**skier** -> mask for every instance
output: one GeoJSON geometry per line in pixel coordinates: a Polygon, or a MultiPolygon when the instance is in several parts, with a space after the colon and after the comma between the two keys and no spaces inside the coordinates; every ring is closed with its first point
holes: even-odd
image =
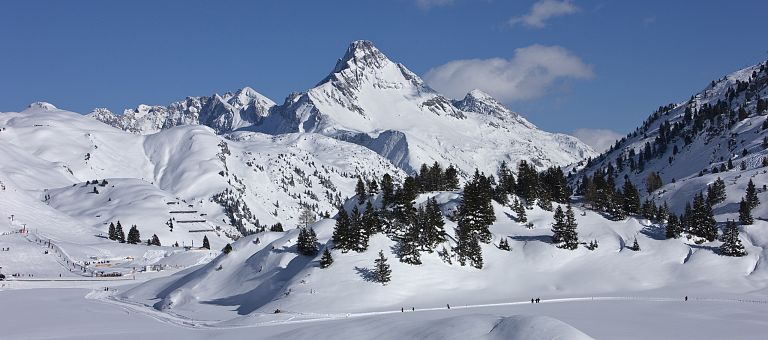
{"type": "Polygon", "coordinates": [[[684,300],[687,302],[688,300],[688,296],[685,296],[684,300]]]}
{"type": "Polygon", "coordinates": [[[450,310],[450,305],[449,304],[445,305],[448,307],[446,308],[450,310]]]}
{"type": "Polygon", "coordinates": [[[402,306],[401,308],[401,312],[404,312],[404,308],[402,306]]]}
{"type": "Polygon", "coordinates": [[[532,305],[533,304],[535,300],[534,299],[533,297],[531,300],[532,305]]]}
{"type": "Polygon", "coordinates": [[[415,311],[415,307],[412,307],[412,311],[415,311]]]}

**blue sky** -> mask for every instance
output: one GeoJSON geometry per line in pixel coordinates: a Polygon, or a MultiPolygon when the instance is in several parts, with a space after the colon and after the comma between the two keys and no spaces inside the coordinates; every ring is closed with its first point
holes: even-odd
{"type": "Polygon", "coordinates": [[[523,1],[481,0],[218,1],[24,1],[5,1],[0,12],[0,111],[16,111],[37,100],[49,101],[62,108],[87,114],[93,107],[106,107],[116,112],[141,104],[165,104],[192,95],[205,95],[250,86],[280,103],[289,92],[305,90],[326,76],[351,40],[371,39],[386,55],[426,78],[434,87],[456,97],[468,86],[478,87],[502,99],[508,106],[546,130],[571,133],[579,129],[605,129],[625,133],[633,129],[658,106],[686,99],[713,79],[768,58],[765,25],[768,1],[575,1],[559,0],[523,1]]]}

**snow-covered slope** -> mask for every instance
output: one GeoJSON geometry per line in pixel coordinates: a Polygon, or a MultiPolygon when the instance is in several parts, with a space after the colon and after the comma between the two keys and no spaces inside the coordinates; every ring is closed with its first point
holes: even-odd
{"type": "MultiPolygon", "coordinates": [[[[24,226],[33,231],[27,239],[53,240],[75,261],[88,262],[89,257],[149,259],[126,262],[126,268],[162,261],[166,254],[174,254],[178,249],[170,245],[201,246],[205,235],[215,251],[249,231],[258,231],[280,221],[288,229],[297,225],[299,213],[306,208],[318,215],[335,210],[335,206],[353,194],[358,176],[369,179],[389,173],[398,181],[404,174],[381,156],[363,147],[316,134],[289,134],[274,136],[250,132],[240,132],[225,138],[206,126],[194,125],[178,126],[147,135],[132,134],[78,114],[58,109],[48,103],[35,103],[23,112],[0,112],[0,205],[4,220],[14,215],[14,224],[3,227],[1,232],[16,232],[24,226]],[[109,223],[122,223],[125,233],[134,224],[140,229],[142,243],[156,234],[165,248],[121,244],[106,239],[109,223]]],[[[172,263],[196,264],[211,258],[204,256],[172,263]]],[[[24,241],[14,249],[23,249],[24,241]]]]}
{"type": "MultiPolygon", "coordinates": [[[[767,180],[764,160],[768,155],[768,108],[768,61],[737,71],[713,82],[702,91],[694,95],[687,101],[661,107],[634,131],[616,143],[610,150],[590,161],[573,180],[579,180],[583,174],[590,175],[601,169],[613,171],[617,186],[622,185],[625,176],[641,188],[645,188],[648,175],[654,172],[659,174],[664,186],[651,195],[660,204],[666,200],[678,214],[695,193],[702,191],[719,177],[725,179],[729,189],[728,199],[719,206],[730,212],[737,212],[737,203],[742,196],[747,183],[751,179],[761,187],[767,180]]],[[[641,190],[642,195],[647,195],[646,190],[641,190]]]]}
{"type": "MultiPolygon", "coordinates": [[[[721,256],[716,250],[719,242],[699,245],[688,239],[663,239],[663,226],[632,218],[616,222],[590,211],[575,208],[581,242],[599,241],[599,247],[591,252],[583,246],[572,252],[551,244],[552,213],[536,207],[527,214],[535,229],[529,229],[514,220],[514,213],[508,208],[493,204],[498,221],[491,227],[493,243],[482,246],[484,266],[481,270],[444,262],[437,253],[421,253],[422,265],[410,265],[397,261],[397,244],[382,234],[374,235],[367,251],[361,253],[332,251],[334,263],[326,269],[319,268],[319,258],[299,255],[296,248],[297,231],[254,235],[236,242],[233,252],[195,270],[148,282],[122,294],[122,298],[197,320],[229,320],[226,324],[253,324],[273,319],[270,315],[276,308],[285,311],[289,317],[329,316],[339,313],[399,310],[403,307],[430,308],[527,300],[535,296],[547,300],[559,297],[586,296],[681,296],[694,293],[718,296],[764,291],[768,286],[768,268],[762,264],[768,244],[768,222],[763,221],[744,229],[743,241],[750,255],[740,258],[721,256]],[[370,281],[369,274],[379,250],[383,250],[392,266],[392,281],[385,286],[370,281]],[[501,250],[496,246],[503,239],[508,240],[512,251],[501,250]],[[643,250],[633,251],[629,247],[636,237],[643,250]]],[[[334,220],[322,220],[313,225],[321,243],[326,245],[333,232],[334,220]]],[[[448,212],[460,196],[456,193],[421,194],[418,203],[434,194],[448,212]]],[[[447,221],[445,228],[451,236],[456,223],[447,221]]],[[[456,243],[450,238],[444,245],[449,249],[456,243]]]]}
{"type": "Polygon", "coordinates": [[[167,106],[157,106],[141,105],[134,109],[125,110],[122,115],[116,115],[104,108],[94,109],[88,116],[118,128],[135,133],[146,134],[181,125],[199,124],[211,127],[218,133],[227,133],[253,124],[269,114],[269,110],[275,106],[275,102],[248,87],[246,87],[233,93],[226,93],[222,95],[215,94],[209,97],[188,97],[183,101],[173,103],[167,106]]]}
{"type": "Polygon", "coordinates": [[[415,74],[402,65],[391,61],[369,41],[355,41],[349,47],[346,53],[337,63],[330,75],[313,88],[304,93],[292,95],[268,117],[253,127],[259,131],[273,134],[291,131],[315,132],[366,146],[385,157],[404,170],[411,172],[418,169],[423,164],[431,164],[436,161],[444,165],[455,164],[465,177],[477,167],[488,173],[494,173],[502,160],[514,165],[521,160],[528,160],[539,168],[569,164],[594,155],[590,148],[571,136],[549,133],[542,131],[486,94],[478,90],[471,91],[462,101],[452,101],[431,89],[415,74]]]}

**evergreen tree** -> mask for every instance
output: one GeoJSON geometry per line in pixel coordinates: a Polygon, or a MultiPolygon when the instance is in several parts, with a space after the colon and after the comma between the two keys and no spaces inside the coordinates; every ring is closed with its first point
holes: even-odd
{"type": "Polygon", "coordinates": [[[641,250],[638,242],[636,236],[633,243],[633,245],[628,249],[630,249],[634,251],[639,251],[641,250]]]}
{"type": "Polygon", "coordinates": [[[202,248],[210,250],[210,245],[209,241],[207,237],[207,235],[204,235],[202,246],[202,248]]]}
{"type": "Polygon", "coordinates": [[[459,220],[456,230],[456,247],[454,250],[458,258],[459,263],[463,266],[468,263],[472,266],[481,269],[483,266],[482,250],[478,240],[478,235],[474,232],[472,227],[463,220],[459,220]]]}
{"type": "Polygon", "coordinates": [[[329,248],[325,248],[320,260],[320,268],[326,268],[330,266],[333,262],[334,261],[331,254],[328,249],[329,248]]]}
{"type": "Polygon", "coordinates": [[[350,216],[349,239],[351,249],[357,252],[363,252],[367,250],[370,235],[363,222],[364,222],[361,214],[356,206],[355,206],[350,216]]]}
{"type": "Polygon", "coordinates": [[[749,204],[743,197],[739,205],[739,223],[743,225],[750,225],[754,223],[754,219],[751,213],[751,208],[750,210],[749,204]]]}
{"type": "Polygon", "coordinates": [[[573,250],[577,248],[579,240],[578,239],[577,227],[578,225],[575,219],[574,213],[570,204],[568,204],[565,214],[566,233],[564,233],[564,248],[573,250]]]}
{"type": "Polygon", "coordinates": [[[726,190],[725,182],[718,176],[717,180],[707,187],[707,202],[712,206],[713,206],[726,200],[726,190]]]}
{"type": "Polygon", "coordinates": [[[365,184],[361,177],[358,177],[358,179],[356,187],[356,193],[358,200],[358,204],[363,204],[367,198],[366,189],[365,184]]]}
{"type": "Polygon", "coordinates": [[[486,243],[490,243],[491,234],[488,228],[496,219],[493,209],[492,202],[492,187],[489,179],[481,174],[476,170],[473,179],[465,185],[462,201],[458,209],[458,221],[468,228],[479,237],[479,241],[486,243]]]}
{"type": "Polygon", "coordinates": [[[741,257],[747,255],[747,253],[744,247],[739,238],[739,231],[737,225],[732,221],[728,221],[722,237],[723,243],[720,247],[720,253],[726,256],[741,257]]]}
{"type": "Polygon", "coordinates": [[[439,244],[445,241],[445,231],[444,226],[445,224],[442,212],[435,198],[431,197],[427,202],[423,217],[424,222],[423,223],[424,230],[423,231],[423,250],[430,252],[439,244]]]}
{"type": "Polygon", "coordinates": [[[232,244],[227,243],[223,249],[222,250],[223,253],[225,254],[229,254],[233,249],[231,245],[232,244]]]}
{"type": "Polygon", "coordinates": [[[526,161],[522,160],[518,165],[518,179],[516,183],[516,192],[517,196],[524,200],[525,204],[530,207],[538,197],[539,183],[538,174],[533,165],[529,165],[526,161]]]}
{"type": "Polygon", "coordinates": [[[133,225],[129,231],[127,239],[127,243],[132,244],[138,244],[142,242],[141,239],[139,231],[136,225],[133,225]]]}
{"type": "Polygon", "coordinates": [[[297,243],[297,249],[300,254],[307,256],[315,256],[319,250],[318,247],[316,234],[312,228],[302,227],[299,232],[297,243]]]}
{"type": "Polygon", "coordinates": [[[640,211],[640,199],[639,194],[637,189],[627,177],[625,180],[622,191],[623,204],[622,205],[624,211],[629,214],[638,214],[640,211]]]}
{"type": "Polygon", "coordinates": [[[114,224],[111,221],[109,225],[108,235],[108,239],[111,240],[117,240],[116,228],[114,224]]]}
{"type": "Polygon", "coordinates": [[[666,239],[674,238],[678,238],[681,236],[682,230],[678,217],[674,214],[670,214],[666,226],[666,239]]]}
{"type": "Polygon", "coordinates": [[[511,249],[507,240],[505,239],[507,238],[502,238],[498,246],[499,249],[503,250],[510,251],[511,249]]]}
{"type": "Polygon", "coordinates": [[[371,202],[366,203],[366,208],[361,218],[360,224],[363,230],[365,230],[368,236],[372,235],[381,231],[381,225],[382,223],[379,214],[371,202]]]}
{"type": "Polygon", "coordinates": [[[754,209],[756,207],[760,204],[759,198],[758,198],[755,186],[752,180],[753,179],[750,179],[747,186],[745,199],[748,204],[750,209],[754,209]]]}
{"type": "Polygon", "coordinates": [[[385,173],[382,178],[381,183],[382,203],[382,207],[386,207],[394,202],[394,191],[395,187],[391,176],[387,173],[385,173]]]}
{"type": "Polygon", "coordinates": [[[117,240],[121,243],[125,243],[126,241],[126,239],[125,234],[121,225],[120,221],[118,221],[116,226],[115,228],[115,232],[116,240],[117,240]]]}
{"type": "Polygon", "coordinates": [[[155,234],[154,233],[151,239],[150,244],[150,245],[159,246],[161,246],[161,243],[158,236],[155,234]]]}
{"type": "Polygon", "coordinates": [[[373,274],[373,279],[377,282],[381,283],[385,286],[391,279],[391,270],[386,258],[382,250],[380,250],[379,255],[377,259],[375,259],[373,274]]]}
{"type": "Polygon", "coordinates": [[[717,237],[717,228],[712,209],[710,205],[704,199],[703,194],[699,193],[694,196],[694,203],[690,215],[686,214],[686,223],[689,228],[691,233],[696,236],[705,238],[709,241],[714,241],[717,237]]]}
{"type": "Polygon", "coordinates": [[[576,230],[577,225],[573,211],[569,204],[565,213],[563,212],[562,207],[558,206],[556,209],[553,217],[555,221],[552,226],[553,237],[552,239],[554,244],[555,244],[560,248],[573,250],[578,247],[578,235],[576,230]]]}
{"type": "Polygon", "coordinates": [[[526,210],[524,206],[520,200],[515,197],[513,205],[513,210],[515,213],[517,218],[517,222],[520,223],[524,224],[528,222],[526,212],[526,210]]]}
{"type": "Polygon", "coordinates": [[[443,189],[447,191],[451,191],[456,190],[459,188],[458,172],[453,165],[449,165],[449,166],[445,171],[443,181],[443,189]]]}
{"type": "Polygon", "coordinates": [[[422,264],[420,257],[419,246],[419,242],[420,234],[418,225],[415,224],[408,227],[407,231],[404,236],[400,238],[399,249],[400,261],[406,263],[413,265],[418,265],[422,264]]]}
{"type": "Polygon", "coordinates": [[[563,211],[561,206],[557,206],[554,212],[553,218],[554,220],[551,231],[553,232],[552,242],[557,245],[563,244],[565,240],[566,227],[565,220],[565,215],[563,211]]]}
{"type": "Polygon", "coordinates": [[[284,232],[284,230],[283,226],[279,221],[271,226],[270,227],[270,231],[273,232],[284,232]]]}
{"type": "Polygon", "coordinates": [[[339,249],[343,252],[347,252],[351,249],[350,244],[350,238],[351,234],[350,225],[350,220],[348,215],[346,211],[343,207],[339,207],[339,211],[337,217],[334,231],[332,236],[332,240],[334,247],[339,249]]]}

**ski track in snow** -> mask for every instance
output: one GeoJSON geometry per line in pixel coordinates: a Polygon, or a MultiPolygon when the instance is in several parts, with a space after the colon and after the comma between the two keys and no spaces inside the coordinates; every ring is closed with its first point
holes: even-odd
{"type": "MultiPolygon", "coordinates": [[[[372,312],[348,313],[318,313],[284,312],[277,314],[264,313],[260,315],[285,315],[287,319],[239,325],[230,325],[224,326],[216,324],[227,321],[223,320],[202,321],[192,319],[173,313],[160,311],[142,304],[119,299],[110,294],[97,291],[92,291],[85,298],[117,305],[127,310],[145,315],[163,323],[180,327],[195,329],[236,329],[328,321],[403,313],[411,313],[437,311],[449,311],[455,309],[474,309],[535,304],[529,300],[483,304],[461,305],[446,307],[439,307],[421,308],[414,310],[396,310],[372,312]]],[[[588,297],[557,298],[542,300],[538,303],[557,303],[619,301],[657,302],[684,302],[688,303],[697,302],[738,303],[768,304],[768,300],[689,297],[687,302],[683,298],[655,297],[616,296],[592,296],[588,297]]]]}

